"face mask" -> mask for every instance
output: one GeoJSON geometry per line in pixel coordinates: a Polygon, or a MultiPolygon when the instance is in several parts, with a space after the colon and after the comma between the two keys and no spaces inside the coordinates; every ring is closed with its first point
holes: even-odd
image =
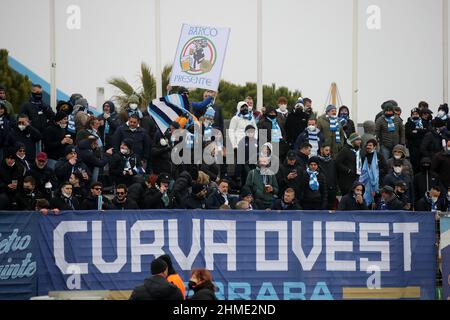
{"type": "Polygon", "coordinates": [[[67,128],[67,124],[59,124],[59,126],[63,129],[67,128]]]}
{"type": "Polygon", "coordinates": [[[33,191],[33,189],[25,188],[24,189],[25,193],[27,194],[31,194],[33,191]]]}
{"type": "Polygon", "coordinates": [[[281,111],[286,111],[287,109],[287,105],[280,105],[279,107],[281,111]]]}
{"type": "Polygon", "coordinates": [[[166,139],[162,138],[161,140],[160,138],[160,145],[164,147],[168,145],[168,143],[166,139]]]}
{"type": "Polygon", "coordinates": [[[432,197],[431,199],[433,203],[436,203],[438,200],[438,198],[436,197],[432,197]]]}
{"type": "Polygon", "coordinates": [[[274,120],[272,119],[276,119],[277,115],[270,114],[269,116],[268,114],[268,118],[274,120]]]}
{"type": "Polygon", "coordinates": [[[385,117],[388,118],[388,119],[393,117],[393,114],[385,114],[385,117]]]}
{"type": "Polygon", "coordinates": [[[308,131],[313,132],[316,130],[316,127],[311,125],[312,126],[308,126],[307,130],[308,128],[308,131]]]}
{"type": "Polygon", "coordinates": [[[21,155],[23,156],[17,156],[18,158],[22,160],[25,159],[25,155],[21,155]]]}
{"type": "Polygon", "coordinates": [[[341,114],[340,117],[341,118],[348,120],[349,116],[348,114],[341,114]]]}
{"type": "Polygon", "coordinates": [[[413,117],[411,118],[416,121],[420,119],[420,117],[418,116],[413,117]]]}
{"type": "Polygon", "coordinates": [[[397,160],[401,159],[401,155],[394,155],[394,158],[397,160]]]}
{"type": "Polygon", "coordinates": [[[247,115],[249,112],[247,108],[243,108],[245,109],[242,109],[240,113],[243,115],[247,115]]]}
{"type": "Polygon", "coordinates": [[[120,152],[125,155],[129,154],[129,150],[126,148],[120,148],[120,152]]]}
{"type": "Polygon", "coordinates": [[[25,130],[27,126],[23,125],[18,125],[18,127],[20,131],[24,131],[25,130]]]}
{"type": "Polygon", "coordinates": [[[131,104],[129,105],[130,109],[135,110],[139,107],[138,106],[137,104],[131,104]]]}
{"type": "Polygon", "coordinates": [[[32,95],[31,93],[32,97],[35,101],[39,101],[42,100],[42,94],[40,93],[32,93],[32,95]]]}
{"type": "Polygon", "coordinates": [[[402,167],[394,167],[394,171],[396,174],[400,174],[402,171],[402,167]]]}
{"type": "Polygon", "coordinates": [[[448,192],[447,196],[450,197],[450,192],[448,192]]]}
{"type": "Polygon", "coordinates": [[[205,120],[204,123],[205,128],[208,128],[211,124],[212,126],[212,121],[210,120],[205,120]]]}
{"type": "Polygon", "coordinates": [[[446,115],[445,111],[441,110],[442,111],[439,111],[437,115],[439,116],[437,117],[442,117],[446,115]]]}
{"type": "Polygon", "coordinates": [[[189,289],[193,290],[197,285],[197,283],[193,281],[190,280],[188,284],[189,289]]]}

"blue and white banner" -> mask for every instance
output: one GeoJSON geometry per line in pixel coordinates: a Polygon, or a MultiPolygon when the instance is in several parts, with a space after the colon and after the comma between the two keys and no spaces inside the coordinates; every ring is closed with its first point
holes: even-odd
{"type": "Polygon", "coordinates": [[[340,212],[333,214],[326,212],[303,212],[281,213],[277,212],[195,211],[169,211],[103,212],[65,212],[59,216],[40,216],[40,233],[39,294],[45,294],[49,291],[72,290],[131,290],[149,276],[151,260],[165,253],[172,257],[175,268],[186,282],[191,268],[206,268],[212,271],[220,299],[269,299],[273,300],[314,299],[434,299],[436,266],[434,216],[426,213],[398,212],[340,212]]]}
{"type": "Polygon", "coordinates": [[[37,238],[36,230],[38,219],[38,214],[32,212],[22,213],[0,212],[0,300],[19,300],[28,299],[36,295],[37,272],[36,263],[36,250],[37,238]]]}
{"type": "Polygon", "coordinates": [[[442,262],[442,278],[443,296],[443,300],[450,300],[450,217],[443,217],[440,221],[440,226],[441,230],[440,243],[442,262]]]}

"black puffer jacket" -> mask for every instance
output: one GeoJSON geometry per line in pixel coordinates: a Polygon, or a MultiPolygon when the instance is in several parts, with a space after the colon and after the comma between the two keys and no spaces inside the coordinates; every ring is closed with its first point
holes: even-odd
{"type": "Polygon", "coordinates": [[[362,195],[364,195],[365,191],[365,185],[359,182],[355,182],[352,188],[351,192],[344,196],[341,200],[338,207],[338,210],[343,211],[361,211],[368,210],[368,207],[366,202],[363,197],[363,203],[361,204],[357,203],[355,198],[354,195],[354,191],[357,186],[362,186],[363,190],[362,195]]]}
{"type": "Polygon", "coordinates": [[[210,300],[218,300],[215,294],[215,288],[213,284],[209,281],[206,281],[206,282],[194,288],[194,295],[188,300],[199,300],[203,301],[210,300]]]}
{"type": "Polygon", "coordinates": [[[183,171],[175,182],[173,188],[172,193],[175,199],[174,198],[175,203],[174,204],[176,208],[182,208],[182,207],[186,200],[190,192],[190,187],[191,189],[193,181],[192,177],[188,171],[183,171]]]}
{"type": "Polygon", "coordinates": [[[61,141],[63,140],[64,136],[70,134],[66,130],[62,128],[56,123],[52,122],[48,126],[43,133],[43,138],[44,150],[47,154],[49,159],[57,160],[64,157],[65,148],[67,147],[67,144],[62,144],[61,141]]]}
{"type": "Polygon", "coordinates": [[[308,121],[313,115],[312,113],[306,113],[302,111],[304,110],[299,109],[289,114],[286,120],[285,128],[288,142],[293,145],[296,141],[298,136],[306,129],[308,121]]]}
{"type": "Polygon", "coordinates": [[[135,288],[132,293],[129,300],[158,300],[162,301],[167,300],[184,300],[180,290],[174,285],[170,283],[164,278],[158,275],[156,275],[144,280],[144,284],[135,288]]]}
{"type": "Polygon", "coordinates": [[[20,114],[27,114],[32,124],[38,131],[42,132],[47,127],[48,123],[52,120],[55,115],[53,111],[50,106],[41,101],[36,101],[31,98],[28,102],[22,105],[20,109],[20,114]]]}
{"type": "Polygon", "coordinates": [[[89,169],[92,172],[95,167],[102,168],[109,162],[110,157],[107,153],[102,153],[100,149],[94,150],[91,147],[91,140],[87,139],[80,142],[77,148],[78,157],[89,169]]]}

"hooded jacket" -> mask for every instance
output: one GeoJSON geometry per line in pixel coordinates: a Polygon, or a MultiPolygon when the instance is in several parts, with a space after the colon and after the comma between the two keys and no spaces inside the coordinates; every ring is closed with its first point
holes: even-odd
{"type": "Polygon", "coordinates": [[[420,148],[421,156],[424,157],[433,158],[434,155],[442,151],[443,149],[443,140],[449,139],[449,137],[445,135],[436,132],[436,129],[433,128],[431,131],[426,134],[422,141],[420,148]]]}
{"type": "Polygon", "coordinates": [[[174,285],[170,283],[164,278],[158,275],[155,275],[150,278],[144,279],[144,284],[135,288],[132,293],[129,300],[158,300],[162,301],[169,300],[184,300],[180,290],[174,285]]]}
{"type": "Polygon", "coordinates": [[[237,148],[239,143],[245,136],[245,129],[248,125],[252,125],[255,129],[255,137],[257,137],[257,127],[256,122],[254,116],[249,120],[245,119],[240,113],[241,104],[237,104],[237,114],[231,119],[228,132],[231,144],[232,144],[233,148],[237,148]]]}
{"type": "Polygon", "coordinates": [[[361,137],[362,140],[362,144],[361,144],[363,147],[366,146],[366,145],[369,140],[376,140],[375,129],[375,122],[368,120],[363,123],[364,134],[361,137]]]}
{"type": "Polygon", "coordinates": [[[109,162],[110,156],[107,154],[100,151],[100,149],[94,150],[91,148],[92,141],[88,139],[85,139],[78,144],[77,151],[78,156],[81,161],[92,171],[95,167],[102,168],[109,162]]]}
{"type": "Polygon", "coordinates": [[[340,113],[343,109],[346,109],[349,117],[347,121],[341,122],[341,124],[347,137],[349,137],[351,134],[356,132],[355,125],[353,121],[353,120],[350,119],[350,113],[349,108],[345,106],[341,106],[338,111],[338,118],[340,113]]]}
{"type": "Polygon", "coordinates": [[[359,182],[355,182],[352,187],[351,191],[347,195],[343,196],[339,204],[338,209],[340,211],[360,211],[368,210],[368,207],[366,202],[364,199],[365,188],[364,184],[363,184],[359,182]],[[362,195],[363,199],[363,203],[361,204],[357,203],[356,200],[354,192],[356,188],[356,187],[361,186],[363,187],[362,195]]]}
{"type": "Polygon", "coordinates": [[[432,186],[441,186],[442,189],[445,190],[440,181],[440,178],[438,174],[431,170],[431,158],[422,158],[421,163],[421,171],[414,176],[414,189],[415,199],[420,200],[425,194],[425,193],[429,191],[432,186]],[[429,163],[428,169],[424,168],[424,164],[429,163]]]}
{"type": "Polygon", "coordinates": [[[151,144],[149,135],[140,127],[139,127],[134,131],[131,130],[127,124],[125,124],[117,128],[113,137],[113,145],[116,150],[120,150],[120,143],[126,139],[129,139],[133,141],[133,150],[137,157],[139,161],[150,158],[150,152],[151,144]]]}
{"type": "MultiPolygon", "coordinates": [[[[344,195],[351,191],[352,186],[355,181],[358,180],[359,176],[357,173],[357,158],[355,153],[353,147],[347,143],[344,147],[338,154],[336,158],[336,162],[338,178],[338,182],[342,195],[344,195]]],[[[360,148],[360,155],[362,151],[360,148]]],[[[361,165],[362,168],[362,162],[361,165]]]]}
{"type": "Polygon", "coordinates": [[[61,142],[65,136],[69,134],[66,130],[60,127],[59,125],[52,121],[43,132],[43,139],[44,149],[47,154],[49,159],[57,160],[64,157],[64,153],[65,149],[68,144],[62,144],[61,142]]]}
{"type": "Polygon", "coordinates": [[[432,162],[431,170],[437,173],[438,174],[443,185],[446,187],[450,186],[450,151],[442,151],[437,154],[433,157],[432,162]]]}
{"type": "Polygon", "coordinates": [[[110,159],[109,166],[109,172],[115,181],[116,185],[120,184],[124,184],[128,187],[135,182],[134,178],[138,173],[134,168],[140,167],[140,165],[135,154],[132,151],[131,146],[129,146],[129,150],[131,150],[131,153],[127,155],[123,155],[123,154],[119,152],[115,152],[110,159]],[[123,173],[126,167],[128,161],[132,169],[133,175],[124,175],[123,173]]]}
{"type": "Polygon", "coordinates": [[[207,281],[197,286],[193,289],[194,293],[194,295],[188,300],[198,300],[202,301],[213,300],[218,300],[215,294],[215,288],[214,286],[211,282],[207,281]]]}
{"type": "Polygon", "coordinates": [[[313,112],[309,113],[305,113],[300,107],[292,112],[288,115],[286,120],[285,127],[287,138],[287,140],[290,144],[294,144],[298,137],[300,133],[304,132],[307,126],[308,120],[314,116],[313,112]]]}
{"type": "Polygon", "coordinates": [[[41,133],[34,127],[30,125],[26,127],[24,131],[22,131],[16,126],[12,127],[7,137],[5,142],[5,146],[14,146],[18,143],[24,143],[26,150],[26,158],[29,162],[34,161],[36,153],[36,142],[41,141],[42,137],[41,133]]]}
{"type": "Polygon", "coordinates": [[[118,115],[116,111],[115,104],[111,101],[105,101],[103,105],[108,104],[110,107],[110,117],[107,119],[104,118],[104,113],[100,114],[99,119],[104,119],[104,125],[99,127],[98,131],[99,135],[103,142],[105,146],[105,150],[109,149],[112,145],[112,138],[116,130],[121,124],[120,120],[118,119],[118,115]],[[105,129],[108,128],[108,130],[105,129]]]}
{"type": "Polygon", "coordinates": [[[42,131],[47,127],[48,123],[52,120],[55,115],[54,111],[53,111],[49,105],[45,104],[42,100],[36,101],[31,97],[29,101],[21,106],[20,111],[21,114],[26,114],[29,118],[34,127],[40,132],[44,132],[42,131]]]}
{"type": "MultiPolygon", "coordinates": [[[[402,174],[408,175],[411,179],[414,175],[413,168],[411,162],[407,159],[406,158],[406,147],[402,145],[396,145],[393,149],[392,154],[396,151],[400,151],[402,154],[401,160],[403,160],[403,167],[402,174]]],[[[388,159],[387,164],[388,170],[389,170],[393,169],[395,160],[392,156],[392,158],[388,159]]]]}

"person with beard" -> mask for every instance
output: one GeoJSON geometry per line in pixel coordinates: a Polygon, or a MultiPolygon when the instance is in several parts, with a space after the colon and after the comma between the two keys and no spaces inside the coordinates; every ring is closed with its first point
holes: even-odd
{"type": "Polygon", "coordinates": [[[308,126],[298,137],[296,141],[294,146],[294,150],[298,150],[301,144],[308,143],[312,146],[311,153],[312,156],[317,156],[325,140],[324,135],[317,127],[317,119],[308,119],[308,126]]]}
{"type": "Polygon", "coordinates": [[[403,204],[403,210],[412,210],[413,206],[413,202],[409,199],[407,191],[407,186],[405,182],[403,181],[397,181],[394,186],[394,192],[397,197],[403,204]]]}
{"type": "Polygon", "coordinates": [[[354,124],[353,120],[350,119],[350,112],[348,107],[344,105],[339,108],[338,113],[338,118],[341,125],[344,131],[346,137],[349,137],[351,134],[356,132],[355,124],[354,124]]]}
{"type": "Polygon", "coordinates": [[[450,169],[449,171],[450,165],[450,140],[446,141],[446,146],[444,150],[438,153],[433,157],[432,161],[431,170],[435,172],[439,175],[440,179],[444,186],[449,185],[450,185],[450,169]]]}
{"type": "Polygon", "coordinates": [[[35,162],[31,165],[31,169],[29,173],[36,181],[36,190],[43,194],[48,201],[52,198],[53,190],[57,189],[58,182],[55,175],[54,171],[48,167],[48,158],[46,153],[41,152],[36,155],[35,162]]]}
{"type": "Polygon", "coordinates": [[[194,295],[188,299],[193,301],[198,300],[203,301],[212,300],[218,300],[215,294],[216,288],[213,282],[212,276],[210,272],[206,269],[194,269],[191,274],[189,282],[189,289],[194,290],[194,295]]]}
{"type": "Polygon", "coordinates": [[[394,189],[390,186],[384,186],[381,190],[381,196],[378,201],[377,204],[377,210],[382,211],[390,211],[403,210],[403,208],[404,204],[398,199],[394,192],[394,189]]]}
{"type": "Polygon", "coordinates": [[[334,159],[332,158],[331,153],[331,147],[326,145],[321,148],[321,151],[319,156],[319,167],[322,173],[325,177],[327,184],[327,192],[328,196],[327,203],[327,210],[336,210],[336,199],[338,188],[338,184],[336,163],[334,159]]]}
{"type": "Polygon", "coordinates": [[[220,180],[218,183],[218,187],[216,191],[209,195],[209,196],[206,201],[206,208],[209,209],[219,209],[223,205],[227,205],[231,207],[232,207],[233,204],[228,192],[229,186],[229,182],[226,180],[220,180]]]}
{"type": "Polygon", "coordinates": [[[404,126],[400,118],[395,115],[394,110],[394,103],[387,103],[384,107],[384,115],[376,121],[376,135],[380,145],[380,153],[382,153],[385,159],[388,159],[392,153],[393,148],[397,145],[405,145],[405,133],[404,126]]]}
{"type": "MultiPolygon", "coordinates": [[[[278,144],[278,148],[279,152],[278,156],[281,161],[283,161],[288,151],[289,147],[286,141],[286,134],[282,125],[283,121],[276,111],[274,107],[267,107],[264,116],[264,118],[260,120],[257,126],[259,130],[266,130],[267,141],[272,143],[273,145],[278,144]]],[[[261,138],[260,134],[261,134],[265,131],[259,131],[258,135],[260,140],[261,138]]]]}
{"type": "Polygon", "coordinates": [[[116,210],[131,210],[140,209],[136,202],[128,197],[128,193],[127,186],[123,184],[120,184],[116,186],[115,192],[115,196],[112,202],[113,205],[116,210]]]}
{"type": "Polygon", "coordinates": [[[429,211],[433,212],[442,211],[446,211],[446,201],[445,197],[441,197],[441,188],[438,186],[432,186],[428,192],[426,192],[424,196],[417,202],[416,211],[426,212],[429,211]]]}
{"type": "Polygon", "coordinates": [[[109,148],[113,147],[112,138],[114,134],[116,129],[121,125],[119,118],[118,120],[118,115],[115,108],[115,104],[111,101],[107,101],[103,103],[102,110],[104,111],[96,118],[100,121],[100,125],[98,129],[98,133],[103,143],[105,150],[109,149],[109,148]]]}
{"type": "Polygon", "coordinates": [[[383,180],[388,171],[385,159],[384,159],[382,154],[377,151],[377,142],[374,138],[366,143],[364,152],[362,152],[361,159],[362,166],[361,173],[359,181],[364,184],[365,188],[364,198],[369,208],[375,209],[377,197],[379,192],[380,184],[383,180]]]}
{"type": "Polygon", "coordinates": [[[5,105],[1,100],[0,103],[0,161],[3,160],[3,153],[4,151],[6,138],[9,133],[12,123],[12,119],[8,112],[8,111],[5,105]]]}
{"type": "Polygon", "coordinates": [[[5,152],[4,158],[1,164],[0,169],[0,210],[9,210],[11,206],[13,199],[18,191],[22,185],[25,174],[25,168],[16,161],[15,153],[13,149],[9,148],[5,152]]]}
{"type": "Polygon", "coordinates": [[[271,210],[284,211],[292,211],[301,210],[301,208],[296,199],[296,195],[295,191],[291,188],[289,188],[285,190],[283,195],[281,199],[279,199],[275,200],[274,204],[272,205],[271,210]]]}
{"type": "Polygon", "coordinates": [[[93,182],[90,187],[90,193],[88,197],[81,203],[80,210],[113,210],[114,206],[110,200],[102,195],[103,185],[101,182],[93,182]]]}
{"type": "Polygon", "coordinates": [[[33,177],[27,175],[23,180],[22,188],[18,191],[13,199],[12,204],[12,210],[21,211],[34,211],[36,204],[36,200],[44,198],[42,194],[36,190],[36,183],[33,177]]]}
{"type": "Polygon", "coordinates": [[[326,113],[318,118],[318,127],[324,135],[324,143],[331,147],[332,155],[336,156],[343,147],[345,138],[345,133],[341,125],[337,116],[337,108],[333,105],[329,105],[326,109],[326,113]]]}
{"type": "Polygon", "coordinates": [[[435,186],[438,185],[442,186],[442,190],[446,189],[441,184],[439,175],[431,170],[432,159],[425,157],[420,160],[420,171],[414,177],[414,189],[415,199],[419,200],[430,190],[431,186],[435,186]]]}
{"type": "Polygon", "coordinates": [[[296,153],[292,150],[290,150],[287,155],[285,162],[281,165],[277,174],[277,180],[279,188],[279,193],[280,199],[284,194],[285,190],[289,188],[293,189],[297,198],[301,198],[301,186],[303,185],[302,180],[304,177],[303,173],[304,169],[298,164],[296,153]]]}
{"type": "Polygon", "coordinates": [[[450,139],[450,135],[447,129],[446,123],[440,118],[435,118],[437,119],[432,120],[432,129],[427,133],[422,141],[420,151],[421,149],[421,156],[424,157],[433,158],[433,156],[441,151],[446,148],[446,141],[450,139]]]}
{"type": "Polygon", "coordinates": [[[39,132],[43,132],[49,123],[55,115],[51,107],[43,102],[42,86],[38,84],[33,84],[31,90],[31,96],[29,101],[21,106],[20,111],[21,114],[27,115],[33,126],[39,132]]]}
{"type": "Polygon", "coordinates": [[[57,160],[63,157],[65,148],[69,145],[73,145],[74,141],[71,136],[67,130],[68,117],[66,113],[62,111],[58,111],[53,119],[43,133],[43,140],[44,148],[48,156],[49,160],[49,165],[52,169],[56,164],[57,160]]]}
{"type": "Polygon", "coordinates": [[[294,111],[287,116],[285,125],[288,144],[289,143],[292,147],[300,134],[305,131],[308,125],[308,119],[315,118],[312,109],[311,104],[311,100],[306,98],[302,99],[300,98],[296,103],[294,107],[294,111]]]}
{"type": "Polygon", "coordinates": [[[206,209],[206,201],[208,192],[207,187],[208,186],[201,184],[197,183],[193,183],[192,190],[188,197],[186,198],[184,206],[185,209],[206,209]]]}
{"type": "Polygon", "coordinates": [[[296,155],[297,155],[297,162],[298,164],[302,169],[304,171],[307,169],[308,161],[311,155],[312,145],[307,142],[304,143],[300,145],[296,155]]]}
{"type": "Polygon", "coordinates": [[[159,174],[155,184],[150,187],[145,193],[143,201],[142,209],[169,209],[173,208],[173,199],[169,192],[170,176],[166,173],[159,174]]]}
{"type": "Polygon", "coordinates": [[[0,85],[0,105],[2,105],[5,107],[6,113],[11,117],[9,118],[14,119],[16,118],[16,113],[15,115],[14,109],[11,103],[8,101],[6,96],[7,92],[6,88],[5,87],[0,85]]]}
{"type": "Polygon", "coordinates": [[[63,182],[60,187],[59,192],[57,192],[56,196],[50,200],[50,208],[54,209],[58,209],[64,211],[79,210],[80,206],[78,199],[74,196],[73,191],[73,185],[69,182],[63,182]]]}
{"type": "Polygon", "coordinates": [[[364,134],[361,136],[362,140],[362,145],[365,146],[369,140],[376,140],[375,129],[375,122],[370,120],[364,122],[363,125],[364,134]]]}
{"type": "Polygon", "coordinates": [[[354,182],[358,180],[361,174],[362,165],[361,158],[361,145],[362,141],[360,136],[356,133],[352,133],[349,137],[345,146],[339,153],[336,158],[337,171],[338,175],[338,182],[341,193],[343,196],[350,192],[354,182]]]}
{"type": "Polygon", "coordinates": [[[406,185],[406,196],[408,200],[407,204],[409,208],[412,208],[414,203],[414,191],[412,182],[411,178],[403,173],[403,160],[394,160],[394,166],[391,172],[387,174],[383,180],[383,185],[388,186],[395,188],[396,182],[404,182],[406,185]]]}
{"type": "Polygon", "coordinates": [[[305,173],[306,177],[302,186],[303,191],[300,199],[300,203],[304,210],[325,210],[327,207],[328,198],[326,180],[325,176],[319,169],[319,165],[320,161],[318,157],[311,157],[308,162],[308,167],[305,173]]]}
{"type": "Polygon", "coordinates": [[[135,183],[139,183],[140,182],[138,177],[141,177],[143,172],[137,157],[133,151],[133,141],[130,139],[125,139],[120,145],[119,152],[114,153],[111,158],[109,164],[109,172],[111,176],[113,181],[117,184],[124,184],[128,187],[135,183]]]}
{"type": "Polygon", "coordinates": [[[241,187],[247,176],[250,171],[256,168],[257,158],[258,153],[259,155],[259,148],[258,141],[256,135],[256,130],[254,125],[248,125],[245,129],[245,136],[239,141],[236,152],[236,162],[235,179],[239,187],[241,187]]]}
{"type": "Polygon", "coordinates": [[[25,169],[26,171],[26,175],[28,175],[31,169],[31,165],[32,161],[28,161],[26,158],[26,147],[23,143],[19,142],[18,141],[15,145],[16,159],[16,161],[22,165],[25,169]]]}
{"type": "Polygon", "coordinates": [[[356,181],[353,185],[351,191],[347,195],[343,196],[339,204],[338,209],[340,211],[361,211],[368,210],[368,206],[364,198],[365,191],[365,187],[363,183],[356,181]]]}
{"type": "Polygon", "coordinates": [[[171,259],[170,256],[165,254],[157,258],[162,260],[167,263],[168,268],[168,272],[167,281],[168,282],[176,286],[180,291],[184,299],[186,293],[186,289],[185,288],[184,283],[181,277],[175,270],[171,259]]]}
{"type": "Polygon", "coordinates": [[[408,148],[413,171],[415,172],[419,172],[420,166],[421,153],[420,151],[421,143],[426,134],[429,130],[429,126],[424,126],[424,122],[420,116],[420,112],[418,108],[411,109],[411,117],[407,121],[405,125],[405,129],[406,147],[408,148]]]}
{"type": "Polygon", "coordinates": [[[87,181],[84,180],[82,175],[78,170],[70,175],[69,182],[73,187],[72,192],[73,197],[77,199],[79,204],[81,204],[88,195],[87,188],[87,181]]]}
{"type": "Polygon", "coordinates": [[[30,120],[28,116],[24,114],[18,116],[17,124],[12,127],[10,131],[5,140],[5,146],[14,146],[18,143],[22,143],[25,145],[26,153],[26,159],[29,161],[34,161],[36,153],[36,143],[41,141],[42,137],[41,133],[34,126],[30,125],[30,120]]]}

